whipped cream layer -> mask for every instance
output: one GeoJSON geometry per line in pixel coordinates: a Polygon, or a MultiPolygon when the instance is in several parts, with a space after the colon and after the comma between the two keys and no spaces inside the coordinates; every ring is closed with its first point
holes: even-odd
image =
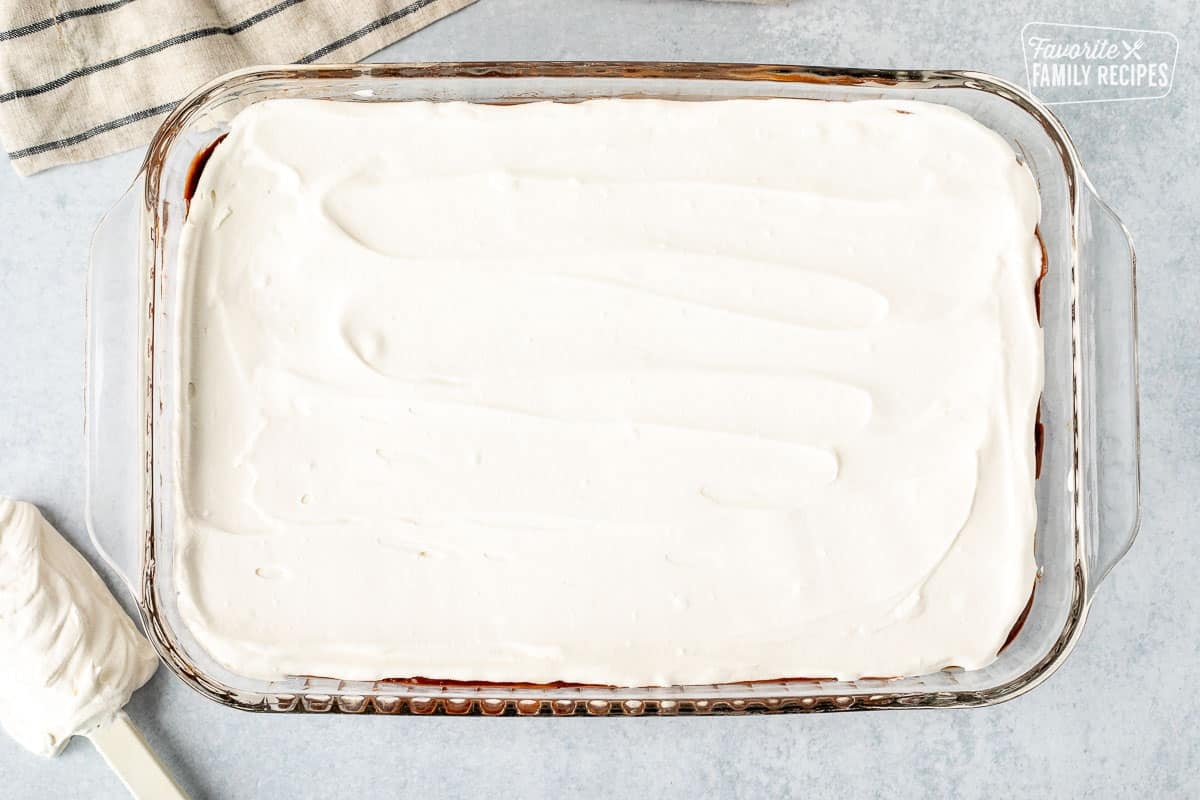
{"type": "Polygon", "coordinates": [[[1041,335],[1034,308],[1039,202],[1033,179],[1003,139],[962,113],[933,104],[882,102],[601,100],[507,106],[271,100],[243,110],[203,171],[183,233],[180,263],[177,570],[180,611],[194,637],[217,660],[238,674],[658,685],[796,677],[896,676],[991,663],[1029,598],[1035,578],[1034,419],[1042,381],[1041,335]]]}
{"type": "Polygon", "coordinates": [[[0,497],[0,724],[16,741],[35,753],[48,756],[58,754],[72,736],[85,733],[109,721],[153,674],[159,661],[150,645],[139,633],[91,566],[50,524],[33,504],[0,497]]]}

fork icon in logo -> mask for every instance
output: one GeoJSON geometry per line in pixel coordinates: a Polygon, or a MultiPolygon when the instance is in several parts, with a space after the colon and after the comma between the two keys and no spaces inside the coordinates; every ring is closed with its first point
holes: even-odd
{"type": "Polygon", "coordinates": [[[1141,62],[1142,58],[1140,51],[1145,43],[1144,38],[1139,38],[1131,44],[1128,40],[1121,39],[1121,43],[1124,50],[1123,60],[1128,60],[1132,57],[1141,62]]]}

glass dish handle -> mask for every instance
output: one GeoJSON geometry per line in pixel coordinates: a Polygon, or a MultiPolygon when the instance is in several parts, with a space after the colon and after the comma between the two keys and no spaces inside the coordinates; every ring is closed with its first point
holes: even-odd
{"type": "Polygon", "coordinates": [[[137,600],[136,576],[140,575],[144,504],[142,500],[140,367],[142,355],[139,345],[141,290],[141,270],[139,258],[139,222],[143,180],[141,176],[98,224],[92,238],[86,295],[85,468],[85,516],[87,530],[95,548],[137,600]]]}
{"type": "Polygon", "coordinates": [[[1085,535],[1090,591],[1094,592],[1101,581],[1131,547],[1140,524],[1140,444],[1137,358],[1136,259],[1131,236],[1120,220],[1085,180],[1081,203],[1079,242],[1079,312],[1081,320],[1081,429],[1082,441],[1080,473],[1083,484],[1085,535]]]}

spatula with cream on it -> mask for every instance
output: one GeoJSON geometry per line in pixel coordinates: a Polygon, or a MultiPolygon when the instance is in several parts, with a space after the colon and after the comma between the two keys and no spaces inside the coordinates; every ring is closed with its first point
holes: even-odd
{"type": "Polygon", "coordinates": [[[23,746],[46,757],[58,754],[73,735],[87,735],[135,798],[184,798],[184,794],[166,772],[122,708],[134,691],[148,681],[158,665],[156,655],[89,564],[53,527],[32,504],[0,497],[0,724],[23,746]]]}

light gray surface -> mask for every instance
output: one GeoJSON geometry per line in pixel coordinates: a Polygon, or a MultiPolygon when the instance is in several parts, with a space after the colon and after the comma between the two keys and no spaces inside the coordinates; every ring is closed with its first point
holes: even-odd
{"type": "MultiPolygon", "coordinates": [[[[205,701],[163,669],[129,706],[133,717],[194,797],[464,796],[523,797],[547,795],[722,797],[839,796],[1183,797],[1200,795],[1200,692],[1193,690],[1200,657],[1200,537],[1195,535],[1200,502],[1200,409],[1194,391],[1200,372],[1200,274],[1194,266],[1200,215],[1200,129],[1195,42],[1200,39],[1200,13],[1189,3],[1153,1],[984,4],[970,1],[900,5],[889,0],[796,0],[784,6],[740,6],[684,0],[485,0],[380,54],[375,60],[563,59],[663,59],[973,68],[1024,83],[1019,28],[1033,20],[1170,30],[1182,43],[1173,93],[1161,101],[1059,107],[1096,187],[1131,228],[1138,248],[1142,370],[1144,511],[1141,538],[1101,588],[1080,645],[1051,681],[1025,697],[993,709],[710,719],[480,719],[249,715],[205,701]]],[[[22,179],[0,164],[0,492],[38,502],[67,535],[91,555],[83,527],[82,400],[83,295],[89,235],[100,215],[119,196],[139,166],[140,152],[22,179]]],[[[87,742],[76,742],[56,761],[39,760],[0,734],[0,796],[23,798],[122,797],[122,789],[87,742]]]]}

